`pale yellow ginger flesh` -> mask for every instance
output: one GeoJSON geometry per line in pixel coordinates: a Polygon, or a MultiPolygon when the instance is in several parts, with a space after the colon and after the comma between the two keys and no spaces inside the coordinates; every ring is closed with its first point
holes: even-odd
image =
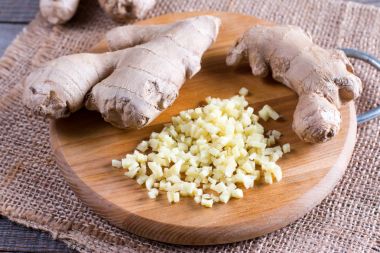
{"type": "Polygon", "coordinates": [[[55,25],[58,24],[62,24],[66,22],[71,19],[74,15],[78,7],[79,1],[80,0],[40,0],[40,11],[42,16],[50,23],[55,25]]]}
{"type": "Polygon", "coordinates": [[[156,0],[98,0],[99,3],[103,10],[114,20],[118,22],[124,22],[132,18],[144,18],[150,10],[155,6],[156,0]]]}
{"type": "Polygon", "coordinates": [[[195,75],[201,68],[201,58],[203,54],[212,44],[215,40],[219,31],[220,19],[212,16],[199,16],[169,24],[161,25],[132,25],[119,27],[112,30],[107,34],[108,45],[113,52],[98,54],[84,53],[60,57],[45,64],[31,73],[25,81],[25,88],[23,99],[26,106],[38,114],[54,118],[60,118],[65,117],[85,106],[90,110],[98,110],[106,121],[117,127],[124,128],[141,128],[148,124],[173,103],[186,79],[195,75]]]}
{"type": "MultiPolygon", "coordinates": [[[[229,53],[226,60],[227,65],[238,65],[244,58],[248,59],[253,75],[262,77],[272,73],[273,78],[295,91],[300,97],[293,116],[293,130],[303,141],[316,143],[328,141],[339,132],[341,121],[341,116],[338,110],[342,104],[357,98],[362,90],[361,80],[353,74],[353,67],[343,52],[339,50],[326,50],[313,43],[311,37],[299,27],[287,25],[264,26],[258,25],[246,31],[229,53]]],[[[271,115],[264,112],[263,119],[277,117],[275,114],[271,115]]]]}
{"type": "MultiPolygon", "coordinates": [[[[166,197],[169,203],[178,203],[181,197],[192,197],[195,202],[207,207],[212,207],[215,202],[227,203],[231,198],[243,198],[243,189],[252,189],[255,182],[261,181],[269,184],[282,179],[282,171],[276,162],[285,153],[290,152],[290,144],[274,146],[281,136],[280,131],[272,130],[264,136],[264,127],[258,122],[259,118],[243,96],[235,96],[229,99],[206,98],[207,106],[180,112],[178,116],[172,117],[172,122],[166,125],[160,133],[153,132],[148,140],[142,141],[137,147],[133,154],[129,154],[121,160],[112,160],[112,166],[124,169],[127,177],[135,179],[137,183],[146,187],[149,198],[155,199],[160,193],[166,193],[166,197]]],[[[247,94],[246,88],[241,93],[247,94]]]]}

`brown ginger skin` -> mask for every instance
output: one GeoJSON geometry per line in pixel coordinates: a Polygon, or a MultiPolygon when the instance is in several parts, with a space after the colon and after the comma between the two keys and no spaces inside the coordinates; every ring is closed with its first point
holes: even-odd
{"type": "Polygon", "coordinates": [[[86,53],[63,56],[45,64],[30,74],[25,81],[25,88],[23,99],[26,106],[38,114],[54,118],[66,117],[83,107],[84,103],[88,109],[99,111],[107,122],[121,128],[141,128],[149,123],[174,102],[183,83],[197,73],[200,69],[201,58],[203,54],[215,40],[219,30],[220,19],[212,16],[200,16],[165,25],[138,26],[130,25],[111,30],[107,35],[108,44],[111,49],[116,51],[99,54],[86,53]]]}
{"type": "Polygon", "coordinates": [[[119,22],[124,22],[132,18],[144,18],[147,14],[154,6],[156,4],[156,0],[98,0],[101,7],[114,21],[119,22]]]}
{"type": "Polygon", "coordinates": [[[353,67],[343,52],[339,50],[326,50],[313,43],[311,37],[299,27],[287,25],[264,26],[258,25],[246,31],[230,51],[226,60],[227,65],[237,65],[244,58],[248,59],[253,75],[262,77],[266,76],[271,72],[274,79],[282,83],[296,92],[300,97],[293,116],[293,130],[303,141],[315,143],[328,141],[339,132],[341,121],[339,109],[341,105],[358,97],[362,90],[361,80],[353,74],[353,67]]]}
{"type": "MultiPolygon", "coordinates": [[[[130,19],[137,18],[144,18],[149,11],[155,6],[156,0],[98,0],[101,7],[112,19],[118,22],[124,22],[130,19]]],[[[79,4],[79,0],[40,0],[40,11],[42,16],[50,23],[54,25],[63,24],[70,20],[75,14],[79,4]]]]}
{"type": "Polygon", "coordinates": [[[65,23],[73,17],[78,7],[79,1],[80,0],[40,0],[40,11],[42,16],[50,23],[54,25],[61,24],[65,23]]]}

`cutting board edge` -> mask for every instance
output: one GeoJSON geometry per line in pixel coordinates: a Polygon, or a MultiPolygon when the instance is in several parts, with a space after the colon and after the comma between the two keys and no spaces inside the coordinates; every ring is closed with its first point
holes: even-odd
{"type": "MultiPolygon", "coordinates": [[[[140,217],[121,208],[117,205],[107,200],[95,192],[72,171],[59,148],[60,146],[59,139],[54,129],[55,120],[50,124],[51,142],[58,165],[64,177],[77,196],[96,213],[110,222],[111,224],[140,236],[154,240],[175,244],[190,245],[209,245],[229,243],[253,238],[281,228],[293,222],[303,216],[322,201],[331,191],[341,178],[347,166],[354,148],[355,142],[355,138],[346,138],[343,148],[339,154],[338,159],[325,176],[312,188],[300,197],[285,205],[271,213],[276,219],[263,220],[260,216],[263,226],[258,228],[251,225],[238,223],[231,226],[199,228],[195,228],[183,226],[177,226],[170,224],[165,224],[140,217]],[[291,208],[299,208],[301,207],[303,211],[283,219],[277,215],[289,210],[291,208]],[[187,235],[191,234],[196,236],[190,240],[187,235]],[[309,198],[318,192],[318,198],[309,198]],[[149,223],[148,226],[141,225],[142,222],[149,223]],[[172,230],[168,237],[167,230],[172,230]],[[232,234],[225,231],[232,230],[232,234]],[[327,181],[328,185],[324,185],[327,181]]],[[[350,123],[347,135],[356,136],[356,116],[353,102],[349,106],[350,123]]],[[[228,12],[192,12],[183,14],[188,16],[201,14],[222,15],[228,12]]],[[[170,16],[174,14],[168,14],[160,17],[170,16]]],[[[237,15],[243,14],[233,13],[237,15]]]]}

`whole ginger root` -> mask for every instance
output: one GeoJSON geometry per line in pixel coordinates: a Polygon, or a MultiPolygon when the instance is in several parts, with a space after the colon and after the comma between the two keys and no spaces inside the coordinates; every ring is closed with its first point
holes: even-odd
{"type": "Polygon", "coordinates": [[[201,58],[203,54],[215,40],[219,31],[220,19],[212,16],[199,16],[170,24],[162,25],[133,25],[116,28],[106,35],[110,49],[116,51],[99,54],[84,53],[60,57],[45,64],[30,74],[25,81],[25,88],[23,99],[26,106],[38,114],[54,118],[66,117],[83,107],[84,103],[88,109],[99,111],[107,122],[121,128],[141,128],[149,123],[174,102],[183,83],[197,73],[200,69],[201,58]]]}
{"type": "Polygon", "coordinates": [[[61,24],[65,23],[73,17],[78,7],[79,1],[80,0],[40,0],[40,11],[42,16],[50,23],[55,25],[57,24],[61,24]]]}
{"type": "Polygon", "coordinates": [[[326,50],[313,43],[311,37],[299,27],[287,25],[264,26],[258,25],[246,31],[230,51],[226,59],[226,63],[231,66],[239,64],[244,58],[248,59],[253,75],[262,77],[266,76],[271,72],[274,79],[282,83],[296,92],[300,97],[293,116],[293,129],[299,138],[307,142],[315,143],[328,141],[339,132],[341,121],[339,109],[342,104],[357,98],[362,90],[361,80],[353,74],[353,67],[343,52],[339,50],[326,50]]]}
{"type": "MultiPolygon", "coordinates": [[[[118,22],[124,22],[129,19],[136,18],[144,18],[150,9],[151,10],[154,6],[157,0],[98,0],[100,7],[114,20],[118,22]]],[[[77,10],[80,0],[40,0],[40,11],[42,16],[50,23],[54,25],[63,24],[70,20],[73,17],[77,10]]]]}
{"type": "Polygon", "coordinates": [[[97,0],[102,8],[114,21],[119,22],[124,22],[132,18],[141,18],[145,17],[149,10],[153,8],[156,3],[156,0],[97,0]]]}

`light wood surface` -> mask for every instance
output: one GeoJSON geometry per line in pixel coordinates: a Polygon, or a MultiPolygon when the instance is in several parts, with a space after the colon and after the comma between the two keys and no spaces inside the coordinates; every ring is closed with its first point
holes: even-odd
{"type": "MultiPolygon", "coordinates": [[[[234,70],[225,66],[225,57],[227,51],[238,37],[250,26],[264,22],[255,18],[238,14],[212,13],[222,18],[223,24],[217,41],[207,52],[203,59],[201,72],[183,86],[175,103],[149,126],[139,130],[120,130],[103,121],[98,113],[82,110],[66,119],[53,121],[51,125],[51,141],[56,158],[63,174],[80,199],[100,215],[115,225],[141,236],[160,241],[178,244],[199,245],[227,243],[255,237],[278,229],[303,216],[321,201],[333,188],[344,172],[353,150],[356,133],[356,118],[354,106],[350,103],[341,109],[343,120],[342,128],[338,136],[328,143],[313,145],[301,142],[292,131],[291,126],[293,112],[298,98],[292,91],[269,78],[262,79],[253,77],[247,65],[234,70]],[[133,151],[138,142],[148,137],[152,131],[159,131],[165,122],[182,110],[196,107],[208,96],[227,98],[235,94],[243,86],[249,88],[251,94],[246,98],[256,110],[265,104],[269,104],[283,116],[283,121],[264,123],[267,129],[277,129],[285,135],[280,142],[291,144],[292,152],[279,161],[284,173],[283,181],[270,185],[259,185],[253,190],[245,191],[244,199],[231,201],[227,204],[216,204],[210,210],[197,204],[190,198],[182,198],[179,204],[169,205],[163,193],[157,200],[148,199],[146,190],[139,185],[135,181],[123,176],[123,170],[111,168],[111,159],[118,159],[133,151]]],[[[140,22],[142,24],[151,24],[171,22],[200,13],[184,13],[163,16],[140,22]]],[[[104,51],[106,45],[102,41],[95,51],[104,51]]]]}

